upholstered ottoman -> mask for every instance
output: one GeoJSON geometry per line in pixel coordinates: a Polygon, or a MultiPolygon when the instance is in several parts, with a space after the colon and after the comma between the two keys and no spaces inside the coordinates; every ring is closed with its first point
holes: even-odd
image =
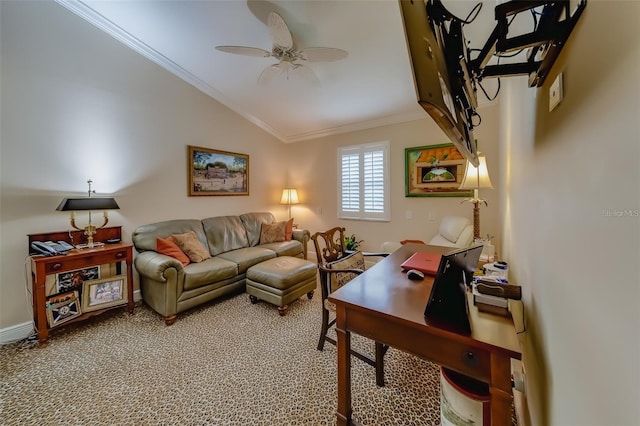
{"type": "Polygon", "coordinates": [[[281,316],[286,315],[288,308],[288,304],[294,301],[306,293],[308,298],[312,299],[316,284],[317,265],[312,262],[295,257],[281,256],[264,261],[249,268],[246,273],[246,289],[252,303],[257,303],[259,299],[276,305],[281,316]]]}

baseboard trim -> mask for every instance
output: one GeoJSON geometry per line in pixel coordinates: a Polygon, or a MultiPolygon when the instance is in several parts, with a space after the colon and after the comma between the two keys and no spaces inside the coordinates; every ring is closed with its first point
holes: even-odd
{"type": "MultiPolygon", "coordinates": [[[[34,330],[34,325],[32,321],[28,321],[23,323],[14,325],[1,329],[0,330],[0,345],[4,345],[16,342],[25,339],[31,335],[34,330]]],[[[136,303],[142,299],[141,295],[140,290],[133,291],[133,298],[136,303]]]]}
{"type": "Polygon", "coordinates": [[[4,345],[16,342],[24,339],[30,336],[34,330],[33,322],[29,321],[24,323],[11,326],[6,328],[0,329],[0,345],[4,345]]]}

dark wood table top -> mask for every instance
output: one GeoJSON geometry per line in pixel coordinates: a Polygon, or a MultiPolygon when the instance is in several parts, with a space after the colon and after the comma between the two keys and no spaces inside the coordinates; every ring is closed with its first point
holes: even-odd
{"type": "Polygon", "coordinates": [[[440,335],[448,339],[468,344],[494,352],[499,352],[516,359],[521,359],[521,351],[514,325],[511,318],[478,311],[473,305],[471,293],[468,295],[469,309],[469,317],[472,331],[470,336],[460,334],[429,322],[423,315],[430,293],[434,278],[427,275],[423,281],[409,280],[400,265],[415,252],[430,252],[443,254],[454,250],[450,248],[417,244],[407,244],[379,262],[338,290],[330,295],[329,299],[335,304],[343,305],[349,309],[365,311],[370,315],[375,315],[405,326],[436,335],[440,335]]]}

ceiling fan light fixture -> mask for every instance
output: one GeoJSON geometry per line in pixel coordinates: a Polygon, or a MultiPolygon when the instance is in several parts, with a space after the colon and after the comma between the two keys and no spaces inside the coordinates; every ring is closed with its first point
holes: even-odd
{"type": "Polygon", "coordinates": [[[215,46],[217,50],[228,53],[260,57],[274,57],[280,63],[270,65],[262,71],[258,79],[258,86],[267,86],[273,78],[285,73],[288,81],[290,72],[295,72],[303,79],[308,81],[317,82],[317,77],[312,69],[301,62],[331,62],[346,58],[348,53],[342,49],[323,47],[315,47],[299,50],[295,48],[291,33],[284,19],[275,12],[270,12],[268,17],[267,24],[273,47],[271,52],[259,48],[243,46],[215,46]]]}

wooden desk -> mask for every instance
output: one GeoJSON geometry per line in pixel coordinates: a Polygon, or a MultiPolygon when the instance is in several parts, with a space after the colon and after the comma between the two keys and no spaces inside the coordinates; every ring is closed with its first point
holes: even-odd
{"type": "MultiPolygon", "coordinates": [[[[47,340],[50,328],[48,327],[46,315],[46,275],[87,268],[93,266],[116,263],[119,275],[121,262],[126,262],[127,289],[127,298],[126,305],[129,312],[133,313],[134,307],[132,266],[133,262],[132,245],[119,243],[106,245],[99,247],[74,250],[63,256],[37,257],[32,257],[32,274],[33,308],[34,319],[36,324],[39,342],[43,343],[47,340]]],[[[111,307],[82,314],[71,320],[67,324],[73,323],[115,308],[124,306],[124,302],[122,305],[111,307]]]]}
{"type": "Polygon", "coordinates": [[[510,359],[521,359],[521,354],[512,319],[479,312],[469,298],[470,318],[472,332],[470,336],[462,335],[428,323],[424,316],[424,311],[434,278],[426,277],[424,281],[410,281],[399,265],[415,252],[426,251],[444,253],[452,249],[408,243],[329,296],[329,300],[336,304],[337,311],[338,393],[337,425],[352,425],[350,334],[352,332],[407,352],[479,380],[488,384],[491,396],[491,413],[492,425],[510,425],[512,395],[510,359]]]}

